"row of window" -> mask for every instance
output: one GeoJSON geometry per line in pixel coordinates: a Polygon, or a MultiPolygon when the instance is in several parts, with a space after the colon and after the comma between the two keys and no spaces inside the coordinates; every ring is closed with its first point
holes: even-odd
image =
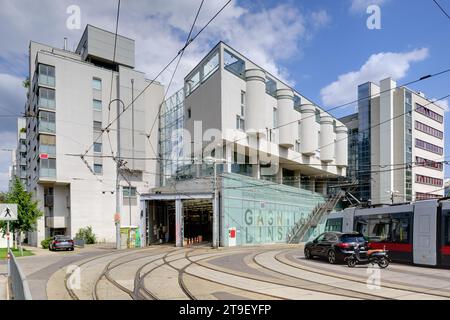
{"type": "Polygon", "coordinates": [[[441,123],[443,122],[443,116],[423,106],[416,103],[416,111],[423,115],[427,116],[429,118],[441,123]]]}
{"type": "Polygon", "coordinates": [[[420,131],[435,137],[441,139],[443,139],[443,132],[427,125],[422,123],[418,121],[415,121],[415,128],[420,131]]]}
{"type": "Polygon", "coordinates": [[[422,166],[428,168],[435,169],[441,171],[443,171],[443,163],[441,162],[437,162],[416,156],[416,165],[418,166],[422,166]]]}
{"type": "Polygon", "coordinates": [[[424,184],[433,186],[442,187],[443,185],[443,180],[441,179],[431,177],[422,175],[416,174],[416,183],[424,184]]]}
{"type": "Polygon", "coordinates": [[[421,193],[417,192],[416,195],[416,201],[421,200],[425,200],[441,198],[442,196],[440,195],[428,193],[421,193]]]}
{"type": "MultiPolygon", "coordinates": [[[[98,137],[102,129],[102,121],[94,120],[93,123],[94,140],[93,147],[94,153],[102,153],[102,143],[98,142],[98,137]]],[[[101,119],[102,117],[102,101],[97,99],[93,99],[92,104],[94,119],[101,119]],[[96,117],[96,115],[97,114],[100,116],[96,117]]],[[[92,78],[92,86],[93,92],[102,90],[102,80],[98,78],[92,78]]],[[[99,175],[103,174],[103,167],[101,163],[101,158],[97,163],[95,157],[93,167],[94,173],[99,175]]]]}
{"type": "Polygon", "coordinates": [[[421,149],[441,155],[443,154],[443,148],[430,143],[424,141],[419,139],[415,139],[415,146],[421,149]]]}

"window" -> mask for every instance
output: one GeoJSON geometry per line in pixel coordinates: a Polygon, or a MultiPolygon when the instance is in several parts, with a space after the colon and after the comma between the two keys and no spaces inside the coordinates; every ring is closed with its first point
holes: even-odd
{"type": "Polygon", "coordinates": [[[102,80],[98,78],[93,78],[92,81],[92,85],[93,89],[98,90],[102,90],[102,80]]]}
{"type": "Polygon", "coordinates": [[[415,128],[420,131],[435,137],[441,139],[443,139],[443,132],[424,124],[418,121],[415,121],[415,128]]]}
{"type": "Polygon", "coordinates": [[[331,218],[333,219],[328,219],[326,223],[325,230],[327,232],[334,232],[332,231],[342,232],[343,218],[331,218]]]}
{"type": "Polygon", "coordinates": [[[191,108],[188,108],[187,111],[188,115],[188,119],[192,118],[191,117],[191,108]]]}
{"type": "Polygon", "coordinates": [[[103,167],[102,164],[94,164],[94,173],[97,174],[102,174],[103,167]]]}
{"type": "Polygon", "coordinates": [[[320,124],[320,120],[321,114],[320,110],[316,109],[315,114],[315,121],[320,124]]]}
{"type": "Polygon", "coordinates": [[[39,148],[39,152],[48,154],[50,156],[56,156],[56,137],[52,135],[40,135],[39,140],[40,145],[39,148]]]}
{"type": "Polygon", "coordinates": [[[101,153],[102,151],[102,143],[95,142],[94,145],[94,152],[96,152],[101,153]]]}
{"type": "Polygon", "coordinates": [[[294,96],[294,109],[299,112],[301,112],[301,98],[299,96],[295,95],[294,96]]]}
{"type": "Polygon", "coordinates": [[[266,78],[266,93],[276,98],[276,93],[277,87],[276,83],[273,79],[269,78],[266,78]]]}
{"type": "Polygon", "coordinates": [[[51,89],[45,88],[39,88],[39,106],[45,108],[51,109],[55,109],[55,91],[51,89]]]}
{"type": "Polygon", "coordinates": [[[417,157],[416,155],[416,165],[418,166],[422,166],[428,168],[434,169],[436,170],[443,171],[443,163],[441,162],[437,162],[420,157],[417,157]]]}
{"type": "Polygon", "coordinates": [[[370,242],[384,242],[407,243],[411,243],[411,231],[412,213],[408,212],[403,213],[387,214],[381,214],[376,216],[364,217],[360,217],[356,218],[356,229],[364,235],[370,242]]]}
{"type": "Polygon", "coordinates": [[[246,99],[245,92],[243,91],[241,91],[241,116],[244,117],[245,117],[245,111],[246,99]]]}
{"type": "Polygon", "coordinates": [[[431,177],[422,175],[416,174],[416,183],[424,184],[433,186],[442,187],[443,185],[443,180],[441,179],[431,177]]]}
{"type": "Polygon", "coordinates": [[[444,245],[449,246],[450,246],[450,215],[448,211],[447,212],[444,218],[444,230],[445,234],[444,241],[444,245]]]}
{"type": "Polygon", "coordinates": [[[100,100],[93,99],[93,109],[97,111],[102,111],[102,101],[100,100]]]}
{"type": "Polygon", "coordinates": [[[443,196],[441,195],[434,194],[428,193],[423,193],[417,192],[416,195],[416,201],[421,200],[435,199],[440,198],[443,196]]]}
{"type": "Polygon", "coordinates": [[[430,143],[424,141],[419,139],[416,139],[415,142],[415,146],[421,149],[435,153],[441,155],[443,154],[443,148],[430,143]]]}
{"type": "Polygon", "coordinates": [[[200,84],[200,71],[197,71],[191,78],[186,81],[186,95],[188,95],[194,91],[200,84]]]}
{"type": "Polygon", "coordinates": [[[52,87],[55,86],[55,68],[52,66],[41,64],[39,66],[38,73],[39,71],[38,80],[39,84],[47,85],[52,87]]]}
{"type": "Polygon", "coordinates": [[[224,68],[230,72],[238,76],[239,77],[244,78],[245,76],[245,62],[231,53],[227,50],[224,50],[224,68]]]}
{"type": "Polygon", "coordinates": [[[240,130],[245,131],[245,120],[239,115],[237,115],[236,118],[236,129],[240,130]]]}
{"type": "Polygon", "coordinates": [[[39,120],[41,121],[54,123],[55,121],[55,113],[53,112],[44,111],[40,111],[39,114],[39,120]]]}
{"type": "Polygon", "coordinates": [[[443,121],[443,116],[423,106],[416,103],[416,111],[423,115],[440,123],[444,122],[443,121]]]}
{"type": "Polygon", "coordinates": [[[52,159],[48,158],[50,159],[40,159],[40,176],[47,177],[55,177],[56,173],[56,159],[52,159]]]}
{"type": "Polygon", "coordinates": [[[136,187],[131,187],[127,186],[126,188],[124,185],[123,190],[123,197],[136,197],[136,187]]]}
{"type": "Polygon", "coordinates": [[[93,121],[93,126],[94,130],[98,130],[101,131],[102,129],[102,122],[98,121],[93,121]]]}
{"type": "Polygon", "coordinates": [[[203,66],[203,74],[202,81],[204,81],[208,78],[218,69],[219,63],[219,53],[217,50],[205,63],[203,66]]]}

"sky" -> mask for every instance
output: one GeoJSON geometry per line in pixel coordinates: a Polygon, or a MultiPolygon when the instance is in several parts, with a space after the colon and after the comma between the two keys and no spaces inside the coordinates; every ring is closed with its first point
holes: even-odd
{"type": "MultiPolygon", "coordinates": [[[[327,109],[356,100],[357,85],[369,81],[377,82],[390,76],[401,84],[450,68],[450,21],[431,0],[260,0],[234,0],[226,8],[187,49],[175,76],[171,91],[182,87],[184,77],[217,42],[224,41],[261,66],[280,77],[305,96],[327,109]],[[370,4],[380,7],[380,29],[369,29],[366,21],[372,17],[366,12],[370,4]]],[[[28,76],[28,44],[32,40],[62,48],[66,36],[69,50],[75,48],[86,24],[91,24],[114,32],[117,1],[57,0],[0,0],[1,7],[0,16],[0,143],[0,149],[10,149],[16,146],[16,116],[23,112],[26,97],[22,82],[28,76]],[[80,10],[80,28],[67,28],[67,22],[73,11],[68,10],[75,4],[80,10]]],[[[130,0],[121,2],[119,34],[136,39],[136,69],[145,72],[147,78],[153,78],[183,46],[201,0],[130,0]]],[[[450,93],[450,72],[409,86],[416,91],[422,91],[430,98],[440,98],[450,93]]],[[[205,0],[194,33],[198,30],[225,4],[226,0],[205,0]]],[[[8,184],[8,170],[12,156],[6,151],[0,151],[0,191],[6,191],[8,184]]],[[[331,112],[339,117],[355,112],[355,104],[331,112]]],[[[168,84],[173,70],[172,66],[158,79],[164,84],[168,84]]],[[[441,5],[450,13],[450,0],[440,0],[441,5]]],[[[446,158],[450,156],[449,139],[446,131],[446,158]]],[[[448,100],[443,100],[441,105],[448,109],[448,100]]],[[[445,121],[446,130],[450,120],[448,116],[445,121]]]]}

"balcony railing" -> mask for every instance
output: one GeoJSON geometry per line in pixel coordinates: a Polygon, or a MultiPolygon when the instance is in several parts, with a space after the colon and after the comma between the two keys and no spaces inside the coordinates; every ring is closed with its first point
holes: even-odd
{"type": "Polygon", "coordinates": [[[39,85],[42,85],[54,87],[55,85],[55,78],[53,77],[41,74],[40,73],[38,80],[39,85]]]}
{"type": "Polygon", "coordinates": [[[42,178],[56,178],[56,169],[40,168],[39,176],[42,178]]]}
{"type": "Polygon", "coordinates": [[[47,154],[51,157],[55,157],[56,155],[56,146],[54,145],[43,145],[41,144],[39,148],[40,155],[41,154],[47,154]]]}
{"type": "Polygon", "coordinates": [[[54,122],[40,121],[39,124],[39,132],[42,133],[55,133],[56,131],[56,127],[54,122]]]}

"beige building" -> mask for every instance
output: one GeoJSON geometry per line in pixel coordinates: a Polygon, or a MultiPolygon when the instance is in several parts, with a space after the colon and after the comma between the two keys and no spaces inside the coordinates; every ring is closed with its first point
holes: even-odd
{"type": "MultiPolygon", "coordinates": [[[[426,98],[424,94],[415,92],[405,87],[397,88],[397,84],[390,78],[381,81],[379,86],[373,83],[367,83],[359,86],[358,91],[359,96],[358,129],[357,136],[352,140],[357,139],[358,155],[356,174],[359,186],[359,195],[362,200],[371,200],[372,204],[413,201],[440,197],[444,196],[444,171],[443,167],[444,155],[444,110],[437,104],[426,98]]],[[[341,120],[355,127],[354,117],[348,116],[341,120]]]]}

